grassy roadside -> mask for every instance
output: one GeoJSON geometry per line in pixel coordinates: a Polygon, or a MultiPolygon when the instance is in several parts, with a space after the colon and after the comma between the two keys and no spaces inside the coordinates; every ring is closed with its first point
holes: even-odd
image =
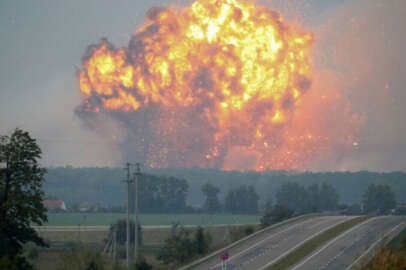
{"type": "Polygon", "coordinates": [[[389,248],[393,251],[400,251],[406,249],[406,228],[405,228],[394,238],[392,239],[388,245],[388,249],[389,248]]]}
{"type": "Polygon", "coordinates": [[[377,248],[374,253],[372,257],[364,256],[366,257],[361,258],[360,262],[351,269],[362,270],[376,269],[383,270],[406,269],[406,229],[404,229],[386,245],[386,239],[381,239],[377,248]]]}
{"type": "Polygon", "coordinates": [[[358,217],[339,224],[331,228],[306,242],[290,253],[286,256],[282,258],[274,264],[267,268],[267,270],[281,270],[286,269],[294,265],[299,262],[327,242],[332,239],[356,225],[360,223],[365,221],[372,217],[358,217]]]}

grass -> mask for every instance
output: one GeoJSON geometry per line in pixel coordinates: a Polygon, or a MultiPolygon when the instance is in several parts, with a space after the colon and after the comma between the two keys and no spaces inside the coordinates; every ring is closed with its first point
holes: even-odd
{"type": "Polygon", "coordinates": [[[292,266],[296,264],[309,255],[318,248],[332,239],[356,225],[369,219],[371,217],[358,217],[339,224],[333,227],[313,238],[306,242],[284,257],[282,258],[274,264],[267,268],[267,270],[278,270],[287,269],[292,266]]]}
{"type": "Polygon", "coordinates": [[[406,249],[406,228],[405,228],[393,239],[391,241],[388,245],[389,248],[393,251],[400,251],[404,249],[406,249]]]}
{"type": "MultiPolygon", "coordinates": [[[[140,220],[142,225],[152,225],[156,226],[161,225],[170,225],[174,222],[178,222],[184,225],[208,225],[231,224],[258,224],[261,216],[257,215],[242,215],[220,214],[211,215],[205,214],[140,214],[140,220]]],[[[121,213],[48,213],[48,222],[44,225],[51,226],[80,226],[87,226],[108,225],[119,219],[125,219],[127,214],[121,213]]]]}
{"type": "MultiPolygon", "coordinates": [[[[79,233],[78,231],[45,231],[43,230],[39,232],[41,237],[42,237],[50,244],[51,248],[47,249],[40,249],[40,254],[39,258],[33,261],[39,270],[46,269],[57,269],[62,260],[61,255],[72,247],[76,246],[80,243],[88,247],[94,248],[98,250],[102,250],[104,246],[103,240],[107,238],[108,232],[106,231],[88,231],[79,233]]],[[[168,270],[173,269],[173,265],[166,266],[161,264],[156,258],[157,253],[162,246],[165,240],[170,236],[171,228],[168,227],[164,228],[143,228],[143,235],[144,245],[140,252],[154,267],[153,269],[160,270],[168,270]]],[[[212,250],[216,249],[221,246],[228,244],[230,239],[226,236],[229,234],[230,226],[214,226],[212,227],[206,227],[205,230],[211,233],[212,241],[212,250]]],[[[256,230],[260,228],[259,224],[252,227],[256,230]]],[[[108,263],[112,260],[106,257],[106,262],[108,263]]],[[[245,226],[241,226],[241,230],[245,228],[245,226]]],[[[195,229],[189,229],[192,231],[195,229]]],[[[111,269],[107,267],[106,269],[111,269]]]]}
{"type": "Polygon", "coordinates": [[[387,270],[402,269],[406,269],[406,258],[405,254],[406,250],[406,229],[404,229],[394,238],[386,246],[386,241],[383,239],[380,241],[378,249],[374,254],[372,258],[367,256],[361,259],[360,263],[353,269],[360,270],[387,270]]]}
{"type": "MultiPolygon", "coordinates": [[[[70,248],[80,243],[88,247],[94,248],[98,250],[102,250],[104,246],[104,239],[107,238],[108,232],[106,231],[55,231],[50,231],[40,230],[39,233],[51,245],[51,249],[40,249],[40,257],[35,262],[39,270],[46,269],[57,269],[62,260],[60,255],[70,248]]],[[[163,244],[165,239],[170,236],[171,228],[169,227],[162,227],[158,228],[144,227],[143,232],[144,247],[141,249],[141,253],[147,258],[148,262],[153,264],[155,270],[168,270],[173,269],[173,266],[167,266],[163,265],[156,259],[156,255],[159,249],[163,244]]],[[[211,253],[230,243],[230,230],[232,230],[230,226],[209,226],[204,229],[210,232],[212,239],[211,253]]],[[[260,229],[260,225],[253,225],[254,230],[260,229]]],[[[106,261],[108,262],[111,260],[106,257],[106,261]]],[[[246,228],[243,225],[241,229],[246,228]]],[[[302,219],[306,217],[298,217],[302,219]]],[[[111,269],[107,267],[106,269],[111,269]]]]}
{"type": "MultiPolygon", "coordinates": [[[[39,235],[54,245],[63,245],[64,243],[68,243],[81,242],[87,244],[95,244],[104,243],[102,241],[108,237],[108,231],[88,231],[84,232],[74,231],[50,231],[38,230],[39,235]]],[[[168,228],[143,228],[143,240],[145,245],[156,246],[162,245],[166,239],[170,236],[171,228],[167,227],[168,228]]],[[[205,230],[211,233],[212,239],[212,245],[215,246],[223,245],[229,232],[231,226],[216,226],[212,227],[206,227],[205,230]]],[[[253,227],[257,230],[257,225],[253,227]]]]}

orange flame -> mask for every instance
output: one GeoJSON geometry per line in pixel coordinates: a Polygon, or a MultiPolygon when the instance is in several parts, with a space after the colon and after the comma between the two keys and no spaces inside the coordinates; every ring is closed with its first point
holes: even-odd
{"type": "MultiPolygon", "coordinates": [[[[310,32],[288,24],[277,12],[254,4],[235,0],[199,0],[181,11],[154,8],[149,11],[146,22],[134,35],[127,49],[115,49],[105,40],[92,46],[83,60],[83,69],[79,72],[80,89],[84,96],[87,111],[110,113],[124,111],[136,118],[141,109],[152,107],[162,112],[152,124],[155,133],[160,135],[159,143],[151,143],[146,151],[146,161],[151,166],[168,167],[171,153],[179,156],[177,166],[220,167],[226,169],[235,169],[235,163],[230,155],[246,155],[255,157],[247,169],[300,169],[304,160],[317,151],[317,146],[323,143],[324,138],[315,134],[300,132],[290,128],[297,107],[311,85],[312,62],[309,56],[313,42],[313,36],[310,32]]],[[[148,136],[137,139],[146,143],[148,136]]]]}

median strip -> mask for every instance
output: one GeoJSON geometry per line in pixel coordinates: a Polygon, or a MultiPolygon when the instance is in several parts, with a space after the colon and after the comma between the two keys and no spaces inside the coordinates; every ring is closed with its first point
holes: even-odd
{"type": "Polygon", "coordinates": [[[287,255],[279,259],[266,269],[269,270],[280,270],[287,269],[292,266],[298,263],[319,248],[324,244],[338,236],[344,232],[357,225],[362,223],[371,218],[372,217],[357,217],[334,226],[334,227],[328,229],[307,241],[287,254],[287,255]]]}

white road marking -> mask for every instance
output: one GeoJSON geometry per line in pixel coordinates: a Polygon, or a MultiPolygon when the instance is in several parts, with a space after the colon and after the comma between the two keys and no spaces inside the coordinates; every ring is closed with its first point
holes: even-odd
{"type": "Polygon", "coordinates": [[[403,224],[404,223],[400,223],[382,237],[380,238],[376,241],[360,256],[349,266],[344,270],[349,270],[356,264],[374,248],[382,239],[386,237],[399,227],[399,226],[403,224]]]}
{"type": "Polygon", "coordinates": [[[324,229],[317,233],[312,235],[296,245],[292,248],[282,254],[273,260],[266,264],[262,267],[257,270],[261,270],[265,269],[271,265],[291,252],[304,243],[313,238],[316,237],[322,233],[333,227],[343,223],[347,221],[349,219],[346,219],[339,223],[336,223],[324,229]]]}
{"type": "Polygon", "coordinates": [[[317,255],[332,244],[339,239],[363,225],[376,219],[377,218],[372,218],[359,224],[336,237],[330,241],[321,248],[316,252],[311,255],[301,262],[292,268],[291,269],[291,270],[295,270],[300,267],[312,258],[317,255]]]}
{"type": "MultiPolygon", "coordinates": [[[[259,245],[265,241],[270,239],[278,235],[290,230],[299,226],[299,225],[303,225],[303,223],[306,223],[315,220],[309,219],[311,220],[306,220],[297,224],[295,224],[290,227],[269,236],[260,241],[246,249],[230,257],[229,260],[230,262],[233,258],[237,257],[242,254],[259,245]]],[[[221,265],[221,263],[220,263],[211,267],[211,269],[216,268],[216,267],[221,265]]],[[[322,219],[317,222],[318,223],[319,223],[325,220],[322,219]]]]}

